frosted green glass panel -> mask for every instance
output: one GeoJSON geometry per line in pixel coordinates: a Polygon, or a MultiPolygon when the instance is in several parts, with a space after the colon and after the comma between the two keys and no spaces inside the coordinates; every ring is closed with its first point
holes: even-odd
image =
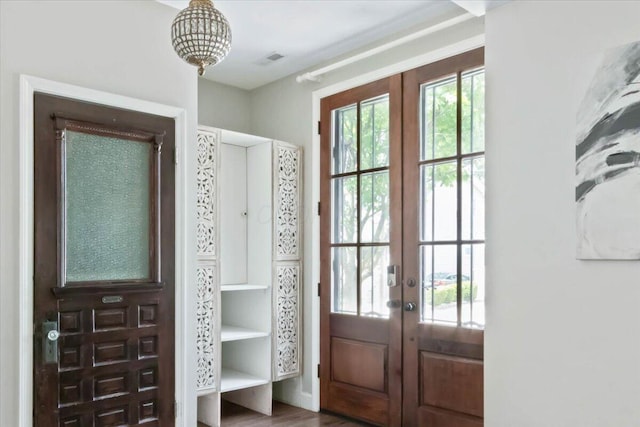
{"type": "Polygon", "coordinates": [[[149,241],[151,144],[70,131],[66,131],[66,186],[65,190],[66,212],[66,282],[91,281],[108,281],[149,278],[149,241]]]}

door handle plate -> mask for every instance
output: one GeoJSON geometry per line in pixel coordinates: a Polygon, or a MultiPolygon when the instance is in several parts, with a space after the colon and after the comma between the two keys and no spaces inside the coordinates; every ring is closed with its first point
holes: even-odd
{"type": "Polygon", "coordinates": [[[55,321],[45,321],[42,326],[43,330],[42,344],[43,362],[45,364],[58,363],[58,339],[60,335],[58,329],[58,323],[55,321]]]}
{"type": "Polygon", "coordinates": [[[398,266],[396,265],[389,265],[387,268],[387,283],[388,287],[393,287],[397,285],[399,283],[397,282],[398,276],[398,266]]]}

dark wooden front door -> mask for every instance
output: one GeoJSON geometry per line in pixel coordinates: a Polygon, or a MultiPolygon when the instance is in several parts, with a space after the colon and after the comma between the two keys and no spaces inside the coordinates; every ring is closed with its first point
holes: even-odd
{"type": "Polygon", "coordinates": [[[388,287],[388,267],[401,262],[401,107],[401,78],[397,75],[322,100],[321,223],[321,408],[380,425],[400,426],[401,417],[401,296],[400,271],[397,271],[398,283],[388,287]]]}
{"type": "Polygon", "coordinates": [[[34,425],[39,427],[122,426],[174,426],[174,170],[173,157],[175,130],[171,119],[36,93],[34,112],[34,233],[34,425]]]}
{"type": "Polygon", "coordinates": [[[484,231],[484,92],[483,49],[479,49],[325,98],[321,102],[321,408],[381,426],[474,427],[483,425],[484,231]]]}
{"type": "Polygon", "coordinates": [[[403,209],[403,242],[404,302],[415,304],[416,309],[403,312],[403,417],[405,426],[454,427],[481,427],[483,422],[484,242],[484,69],[484,49],[478,49],[403,73],[403,209]]]}

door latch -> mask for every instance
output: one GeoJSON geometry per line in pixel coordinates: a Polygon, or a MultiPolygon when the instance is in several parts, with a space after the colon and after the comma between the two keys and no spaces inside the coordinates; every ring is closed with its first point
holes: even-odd
{"type": "Polygon", "coordinates": [[[398,266],[396,265],[389,265],[387,268],[387,283],[388,287],[393,287],[397,285],[398,266]]]}
{"type": "Polygon", "coordinates": [[[43,364],[58,363],[58,339],[60,336],[58,329],[58,323],[55,321],[46,321],[42,323],[43,335],[43,341],[42,346],[43,360],[43,364]]]}

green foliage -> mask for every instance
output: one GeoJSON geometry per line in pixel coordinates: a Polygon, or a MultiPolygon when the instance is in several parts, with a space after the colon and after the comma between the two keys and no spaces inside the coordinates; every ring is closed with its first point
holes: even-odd
{"type": "MultiPolygon", "coordinates": [[[[457,81],[453,78],[447,80],[434,83],[423,88],[423,159],[435,159],[455,156],[457,152],[457,81]]],[[[484,151],[484,93],[485,89],[484,80],[484,74],[471,74],[463,76],[460,94],[461,108],[461,142],[462,154],[480,151],[484,151]]],[[[433,179],[435,186],[450,187],[456,184],[456,162],[449,162],[436,165],[433,171],[433,178],[430,172],[425,176],[428,189],[433,179]]],[[[462,174],[463,181],[468,179],[468,171],[463,169],[462,174]]]]}
{"type": "MultiPolygon", "coordinates": [[[[359,163],[360,171],[389,165],[389,146],[400,141],[390,141],[389,114],[389,97],[380,97],[336,110],[333,114],[333,121],[338,137],[334,142],[332,158],[334,174],[354,171],[359,163]],[[360,119],[358,124],[358,108],[360,108],[360,119]]],[[[387,170],[377,173],[360,175],[360,199],[358,204],[358,180],[354,177],[332,180],[332,207],[338,211],[338,221],[332,224],[334,242],[356,243],[359,215],[363,241],[376,242],[389,242],[389,176],[387,170]]],[[[424,135],[421,139],[423,159],[436,159],[449,157],[457,155],[457,83],[455,78],[425,85],[422,90],[420,126],[424,135]]],[[[469,73],[463,75],[460,93],[461,119],[461,150],[463,154],[484,151],[484,73],[469,73]]],[[[341,267],[335,284],[349,290],[368,280],[388,264],[383,250],[373,252],[363,251],[361,259],[357,259],[357,250],[334,249],[334,262],[341,267]],[[360,269],[360,277],[356,277],[358,265],[360,269]]],[[[438,187],[455,187],[457,180],[457,165],[455,160],[423,167],[422,185],[426,193],[438,187]]],[[[462,182],[467,182],[473,173],[476,188],[484,188],[484,159],[475,159],[471,168],[469,160],[465,160],[462,165],[462,182]]],[[[456,302],[456,289],[454,284],[436,288],[433,292],[436,306],[456,302]]],[[[462,297],[464,301],[475,300],[477,293],[477,284],[471,289],[470,283],[463,283],[462,297]]],[[[432,293],[430,289],[426,293],[427,303],[431,303],[432,293]]],[[[355,293],[346,291],[347,298],[352,298],[355,293]]],[[[428,199],[434,196],[425,194],[428,199]]]]}
{"type": "MultiPolygon", "coordinates": [[[[431,305],[432,297],[434,302],[434,306],[437,306],[456,302],[457,288],[457,284],[454,283],[437,287],[433,290],[433,298],[431,289],[425,289],[425,296],[427,305],[431,305]]],[[[474,300],[477,298],[478,289],[478,285],[473,284],[473,291],[470,282],[462,282],[462,302],[474,300]],[[473,297],[471,300],[471,293],[473,292],[473,297]]]]}

